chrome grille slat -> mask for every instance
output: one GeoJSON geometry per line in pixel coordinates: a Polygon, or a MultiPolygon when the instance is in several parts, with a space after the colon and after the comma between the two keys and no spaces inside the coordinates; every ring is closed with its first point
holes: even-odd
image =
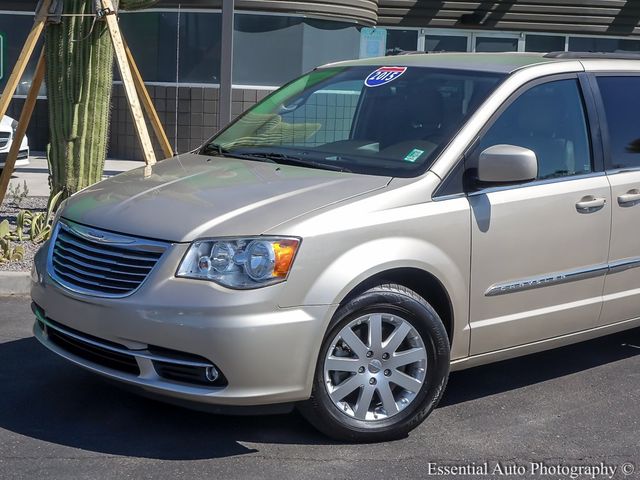
{"type": "Polygon", "coordinates": [[[155,262],[158,258],[153,258],[133,255],[111,251],[104,250],[85,244],[87,243],[77,241],[65,233],[64,233],[58,237],[65,243],[69,243],[77,247],[96,253],[100,255],[104,255],[111,256],[117,258],[121,257],[133,260],[147,262],[155,262]]]}
{"type": "Polygon", "coordinates": [[[148,271],[144,273],[136,273],[123,271],[97,265],[92,265],[76,258],[75,257],[76,255],[70,252],[63,252],[56,246],[54,249],[54,260],[58,257],[66,262],[70,262],[80,267],[89,268],[93,268],[101,271],[110,273],[114,274],[138,277],[146,277],[148,271]]]}
{"type": "Polygon", "coordinates": [[[123,268],[130,269],[142,270],[145,275],[148,273],[148,267],[144,266],[136,265],[125,263],[118,261],[105,258],[100,258],[99,261],[96,257],[86,253],[81,252],[79,249],[70,249],[64,246],[62,241],[56,243],[55,248],[63,251],[68,254],[70,253],[78,257],[95,262],[106,265],[111,265],[123,268]]]}
{"type": "Polygon", "coordinates": [[[9,132],[0,132],[0,148],[4,148],[8,143],[10,139],[11,135],[9,132]]]}
{"type": "Polygon", "coordinates": [[[53,262],[58,265],[62,268],[68,269],[82,276],[87,276],[91,278],[95,278],[98,282],[103,281],[107,281],[122,282],[130,284],[137,285],[140,283],[139,281],[114,277],[110,277],[105,275],[91,272],[91,274],[88,270],[84,270],[68,265],[66,265],[54,255],[53,262]]]}
{"type": "Polygon", "coordinates": [[[123,235],[84,226],[65,220],[60,220],[53,233],[48,258],[48,270],[51,277],[62,286],[75,292],[89,295],[116,298],[127,296],[137,290],[149,275],[169,245],[165,243],[123,235]]]}
{"type": "Polygon", "coordinates": [[[84,284],[93,286],[101,288],[104,287],[115,290],[129,291],[129,288],[114,286],[110,286],[104,285],[99,282],[92,281],[90,280],[84,279],[73,274],[66,272],[62,272],[58,271],[57,274],[62,276],[67,277],[75,281],[79,284],[84,284]]]}

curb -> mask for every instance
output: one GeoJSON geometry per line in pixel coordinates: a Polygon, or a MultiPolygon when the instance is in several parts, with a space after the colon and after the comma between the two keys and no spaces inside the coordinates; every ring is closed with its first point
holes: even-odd
{"type": "Polygon", "coordinates": [[[0,296],[19,295],[28,295],[30,292],[30,287],[31,277],[29,272],[22,272],[0,271],[0,296]]]}

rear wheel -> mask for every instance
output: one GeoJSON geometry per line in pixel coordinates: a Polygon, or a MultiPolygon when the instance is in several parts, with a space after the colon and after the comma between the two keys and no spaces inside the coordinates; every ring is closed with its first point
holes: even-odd
{"type": "Polygon", "coordinates": [[[363,293],[338,310],[325,337],[317,364],[311,398],[299,407],[304,416],[319,430],[335,439],[365,442],[384,441],[403,437],[425,419],[440,400],[448,378],[450,355],[449,342],[445,328],[434,309],[423,299],[414,292],[398,285],[381,285],[363,293]]]}

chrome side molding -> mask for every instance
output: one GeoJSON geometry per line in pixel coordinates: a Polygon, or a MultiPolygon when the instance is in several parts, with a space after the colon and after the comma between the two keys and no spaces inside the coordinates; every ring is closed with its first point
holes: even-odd
{"type": "Polygon", "coordinates": [[[501,283],[492,285],[485,293],[486,297],[496,296],[539,288],[566,283],[622,272],[634,268],[640,267],[640,257],[626,259],[617,261],[610,264],[600,264],[576,270],[558,272],[527,278],[512,282],[501,283]]]}

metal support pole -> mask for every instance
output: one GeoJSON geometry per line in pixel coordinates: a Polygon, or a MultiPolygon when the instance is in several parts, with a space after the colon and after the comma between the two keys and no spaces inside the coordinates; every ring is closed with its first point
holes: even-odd
{"type": "Polygon", "coordinates": [[[233,45],[234,23],[234,0],[223,0],[222,9],[222,27],[221,50],[220,75],[219,106],[219,129],[223,128],[232,120],[232,99],[233,45]]]}

